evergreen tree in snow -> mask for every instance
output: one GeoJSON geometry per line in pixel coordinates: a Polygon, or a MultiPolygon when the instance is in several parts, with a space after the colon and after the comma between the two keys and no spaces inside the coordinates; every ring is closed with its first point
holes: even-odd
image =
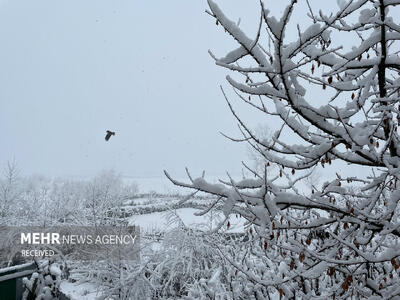
{"type": "Polygon", "coordinates": [[[235,109],[230,96],[222,90],[227,103],[239,126],[243,137],[231,139],[249,143],[264,159],[262,172],[244,164],[251,176],[240,181],[231,180],[217,184],[208,183],[203,177],[195,179],[188,172],[189,182],[178,182],[165,173],[175,184],[216,195],[227,219],[219,226],[225,226],[229,215],[238,214],[248,221],[254,247],[243,255],[221,253],[251,284],[260,286],[258,299],[268,298],[271,292],[288,299],[311,299],[323,297],[334,299],[394,299],[400,295],[400,204],[400,157],[398,126],[400,119],[400,60],[399,56],[400,22],[398,11],[400,0],[338,0],[339,8],[335,13],[316,12],[307,0],[291,0],[279,18],[274,17],[264,4],[260,2],[259,28],[254,38],[248,37],[236,22],[231,21],[213,0],[208,0],[209,8],[208,13],[239,46],[221,58],[210,52],[216,63],[230,72],[227,81],[233,88],[238,99],[264,114],[267,122],[280,122],[280,126],[270,139],[259,138],[235,109]],[[308,190],[300,182],[316,169],[324,175],[322,184],[315,184],[308,190]],[[310,23],[297,25],[296,10],[307,9],[310,23]],[[353,173],[344,171],[350,167],[353,173]]]}

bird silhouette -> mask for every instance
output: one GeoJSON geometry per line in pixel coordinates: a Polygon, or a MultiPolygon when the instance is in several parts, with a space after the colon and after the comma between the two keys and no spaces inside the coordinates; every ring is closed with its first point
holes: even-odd
{"type": "Polygon", "coordinates": [[[106,131],[107,133],[105,137],[105,140],[108,141],[112,135],[116,135],[114,134],[116,133],[108,130],[106,131]]]}

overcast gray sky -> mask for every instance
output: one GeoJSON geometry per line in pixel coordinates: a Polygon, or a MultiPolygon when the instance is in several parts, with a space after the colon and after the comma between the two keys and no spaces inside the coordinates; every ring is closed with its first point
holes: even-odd
{"type": "MultiPolygon", "coordinates": [[[[56,0],[2,0],[0,6],[0,123],[2,131],[2,141],[0,149],[0,163],[15,158],[24,174],[40,173],[50,176],[91,176],[103,169],[113,168],[127,176],[161,176],[163,168],[181,175],[186,165],[196,173],[204,169],[213,175],[226,172],[241,173],[240,161],[246,157],[246,147],[234,144],[221,136],[218,131],[238,134],[234,120],[229,112],[219,89],[220,84],[227,86],[224,79],[227,72],[214,64],[207,52],[211,48],[219,57],[236,46],[205,12],[207,2],[198,0],[141,1],[131,0],[56,0]],[[103,141],[107,128],[116,132],[109,142],[103,141]]],[[[227,14],[235,20],[241,17],[241,25],[250,35],[257,30],[259,2],[244,0],[223,0],[218,2],[227,14]]],[[[266,1],[268,7],[278,12],[286,1],[266,1]]],[[[250,119],[254,127],[265,119],[241,111],[242,115],[250,119]]]]}

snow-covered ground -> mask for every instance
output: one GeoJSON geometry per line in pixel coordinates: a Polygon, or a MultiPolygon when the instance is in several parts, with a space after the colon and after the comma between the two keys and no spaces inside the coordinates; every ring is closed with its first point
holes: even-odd
{"type": "MultiPolygon", "coordinates": [[[[208,215],[198,216],[194,214],[201,212],[199,209],[191,208],[181,208],[179,209],[162,212],[157,212],[149,214],[137,215],[130,217],[129,222],[132,225],[139,225],[142,232],[158,232],[167,230],[176,225],[172,222],[175,218],[175,214],[186,226],[199,229],[202,228],[205,230],[211,230],[217,226],[217,224],[224,219],[220,216],[213,215],[206,214],[208,215]]],[[[232,217],[229,219],[230,225],[228,232],[243,232],[244,226],[244,219],[240,218],[232,217]]]]}
{"type": "Polygon", "coordinates": [[[79,283],[81,284],[74,283],[67,281],[62,281],[60,286],[60,290],[64,295],[68,297],[72,300],[94,300],[98,298],[101,294],[98,288],[100,288],[94,284],[90,283],[79,283]]]}

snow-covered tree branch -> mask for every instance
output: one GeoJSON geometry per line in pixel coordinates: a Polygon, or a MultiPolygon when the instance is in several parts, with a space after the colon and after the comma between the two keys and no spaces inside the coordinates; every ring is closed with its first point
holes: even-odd
{"type": "Polygon", "coordinates": [[[400,64],[399,51],[400,29],[393,10],[398,9],[400,1],[378,0],[361,0],[339,1],[339,10],[327,16],[322,10],[316,14],[309,5],[309,26],[300,28],[293,16],[296,10],[307,6],[308,1],[291,0],[278,20],[273,16],[264,3],[260,3],[260,25],[254,38],[249,37],[237,24],[228,18],[214,1],[208,0],[208,14],[237,42],[238,47],[221,58],[210,52],[217,65],[232,73],[226,78],[239,100],[265,114],[266,121],[279,120],[280,126],[270,139],[259,138],[237,111],[227,92],[222,88],[223,95],[240,128],[243,137],[233,140],[247,142],[264,157],[263,172],[245,166],[253,176],[239,181],[231,180],[217,184],[208,183],[204,176],[196,179],[188,173],[189,183],[179,182],[166,173],[174,184],[219,196],[224,200],[223,209],[225,215],[239,214],[250,222],[255,242],[260,243],[250,256],[274,271],[268,275],[256,271],[256,266],[226,254],[228,260],[251,281],[268,288],[274,289],[287,298],[309,299],[325,296],[341,299],[374,297],[389,299],[399,294],[400,240],[399,200],[400,157],[398,126],[400,119],[400,81],[399,76],[400,64]],[[323,169],[326,174],[325,182],[308,190],[298,184],[315,169],[323,169]],[[354,168],[354,176],[342,175],[343,168],[354,168]],[[293,28],[297,28],[297,34],[293,38],[293,28]]]}

